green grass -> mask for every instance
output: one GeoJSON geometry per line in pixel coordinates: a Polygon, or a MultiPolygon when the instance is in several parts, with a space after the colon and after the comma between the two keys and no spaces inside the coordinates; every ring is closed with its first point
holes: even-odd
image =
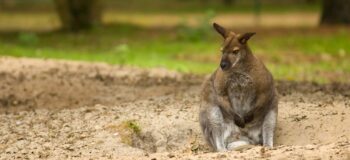
{"type": "Polygon", "coordinates": [[[341,54],[341,52],[345,52],[349,53],[350,49],[350,35],[349,31],[343,29],[339,29],[333,33],[329,33],[325,35],[321,31],[320,33],[306,34],[304,33],[281,35],[286,38],[277,37],[273,37],[268,40],[264,45],[266,50],[276,50],[278,51],[289,48],[296,51],[302,52],[309,55],[316,55],[325,54],[334,55],[341,54]]]}
{"type": "MultiPolygon", "coordinates": [[[[228,12],[242,13],[247,12],[254,12],[256,5],[253,1],[237,1],[230,5],[226,5],[221,2],[223,1],[207,1],[207,3],[202,3],[200,0],[196,1],[193,0],[189,1],[165,0],[132,0],[127,3],[120,1],[110,1],[108,7],[112,10],[116,10],[124,12],[129,12],[136,13],[134,12],[143,13],[195,13],[201,12],[204,10],[212,10],[223,13],[228,12]]],[[[277,13],[300,12],[316,12],[320,10],[321,6],[321,1],[314,3],[310,4],[297,2],[298,3],[282,3],[262,3],[260,6],[260,11],[264,12],[273,13],[277,13]]]]}
{"type": "MultiPolygon", "coordinates": [[[[48,58],[67,59],[89,61],[99,61],[114,64],[129,65],[143,67],[162,67],[184,72],[205,73],[215,66],[211,64],[202,63],[194,61],[177,60],[175,55],[184,54],[184,52],[200,54],[201,49],[208,47],[202,43],[192,44],[191,46],[187,43],[169,41],[169,43],[154,41],[149,42],[137,42],[129,44],[125,43],[118,44],[108,49],[105,48],[100,50],[95,48],[96,49],[89,50],[90,46],[75,49],[67,47],[68,48],[43,47],[38,45],[32,46],[0,43],[0,55],[7,55],[21,57],[48,58]]],[[[68,46],[72,47],[70,43],[68,46]]],[[[58,45],[62,47],[62,44],[58,45]]]]}
{"type": "MultiPolygon", "coordinates": [[[[178,28],[159,30],[140,28],[141,27],[120,24],[116,26],[110,26],[94,30],[90,32],[82,32],[77,34],[61,33],[62,32],[40,34],[30,33],[4,34],[0,34],[0,55],[8,56],[42,58],[64,59],[97,62],[107,62],[105,63],[149,68],[154,67],[161,67],[182,72],[188,72],[200,74],[206,74],[211,72],[218,66],[219,52],[221,41],[220,37],[209,27],[199,28],[178,28]]],[[[275,77],[278,79],[299,80],[305,80],[322,82],[337,81],[348,81],[350,73],[350,34],[349,30],[343,29],[334,29],[334,31],[324,33],[322,30],[311,31],[307,30],[307,35],[304,30],[280,34],[275,34],[271,31],[264,33],[258,33],[250,42],[252,48],[254,52],[258,57],[262,58],[275,77]]]]}
{"type": "MultiPolygon", "coordinates": [[[[235,2],[230,5],[225,4],[221,1],[199,0],[191,0],[187,1],[181,0],[130,0],[126,1],[104,0],[103,4],[105,9],[115,11],[128,12],[133,13],[137,12],[138,13],[196,13],[201,12],[204,10],[213,10],[219,12],[234,12],[238,13],[247,12],[252,12],[255,10],[256,4],[254,0],[235,0],[235,2]]],[[[263,12],[275,13],[302,12],[316,12],[320,10],[322,1],[318,0],[312,3],[285,1],[277,2],[262,2],[260,5],[260,10],[263,12]]],[[[54,9],[54,3],[50,0],[46,0],[42,1],[20,1],[15,5],[10,7],[12,10],[21,11],[46,11],[54,9]]]]}

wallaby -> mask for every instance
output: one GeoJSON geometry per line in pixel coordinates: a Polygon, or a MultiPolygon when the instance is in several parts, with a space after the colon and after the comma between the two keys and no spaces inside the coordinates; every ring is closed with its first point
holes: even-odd
{"type": "Polygon", "coordinates": [[[202,90],[199,119],[202,131],[207,142],[216,151],[234,150],[246,145],[261,145],[269,147],[273,147],[274,132],[276,124],[278,109],[278,101],[277,92],[274,85],[274,81],[271,74],[260,60],[255,57],[246,42],[256,33],[237,34],[224,28],[215,23],[213,25],[215,29],[224,39],[223,45],[221,50],[222,54],[220,65],[212,75],[203,83],[202,90]]]}

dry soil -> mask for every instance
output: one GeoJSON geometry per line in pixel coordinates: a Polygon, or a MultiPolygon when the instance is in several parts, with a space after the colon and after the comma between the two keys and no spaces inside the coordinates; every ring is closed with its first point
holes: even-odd
{"type": "Polygon", "coordinates": [[[200,84],[204,80],[204,76],[177,73],[161,69],[151,69],[147,70],[120,66],[112,66],[104,64],[19,58],[1,57],[0,62],[0,159],[151,159],[300,159],[350,159],[350,84],[320,84],[305,82],[296,82],[278,81],[277,85],[280,95],[278,122],[275,139],[276,147],[270,149],[258,146],[243,150],[220,153],[212,153],[203,140],[198,123],[198,115],[200,84]]]}

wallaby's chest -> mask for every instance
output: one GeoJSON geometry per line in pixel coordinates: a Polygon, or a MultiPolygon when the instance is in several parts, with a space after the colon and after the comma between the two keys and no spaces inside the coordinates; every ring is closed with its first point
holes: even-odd
{"type": "Polygon", "coordinates": [[[232,106],[236,112],[242,116],[243,116],[253,108],[253,105],[255,97],[256,97],[255,93],[255,87],[253,81],[253,80],[248,74],[240,73],[235,73],[230,76],[228,80],[227,88],[227,92],[232,106]]]}

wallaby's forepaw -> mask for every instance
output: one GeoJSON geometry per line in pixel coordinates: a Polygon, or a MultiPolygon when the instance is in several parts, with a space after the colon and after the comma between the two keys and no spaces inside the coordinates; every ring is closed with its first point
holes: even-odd
{"type": "Polygon", "coordinates": [[[245,127],[245,124],[244,119],[239,116],[240,115],[235,114],[234,117],[234,122],[238,127],[243,128],[245,127]]]}

